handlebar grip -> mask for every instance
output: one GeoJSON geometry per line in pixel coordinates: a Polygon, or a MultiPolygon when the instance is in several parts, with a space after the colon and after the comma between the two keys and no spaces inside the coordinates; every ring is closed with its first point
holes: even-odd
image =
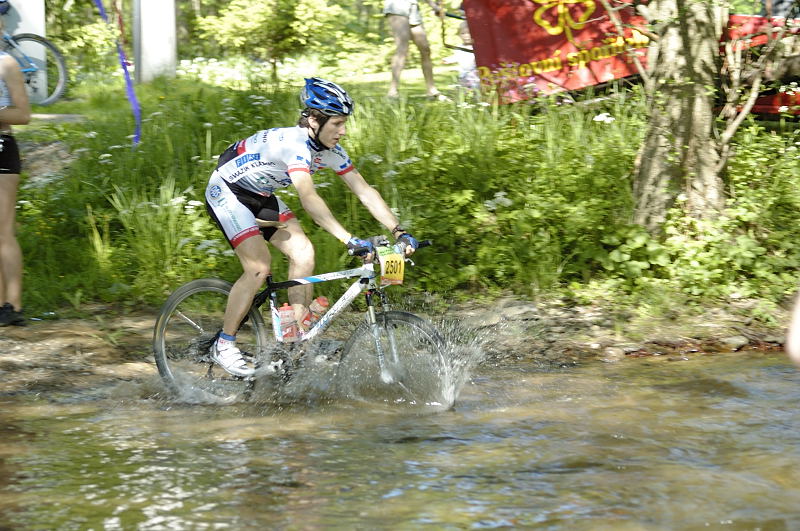
{"type": "Polygon", "coordinates": [[[370,247],[365,247],[361,246],[363,247],[358,247],[350,249],[348,249],[348,254],[352,256],[362,256],[367,254],[371,251],[370,247]]]}
{"type": "Polygon", "coordinates": [[[432,240],[423,240],[418,242],[418,248],[429,247],[427,246],[432,246],[433,244],[432,240]]]}

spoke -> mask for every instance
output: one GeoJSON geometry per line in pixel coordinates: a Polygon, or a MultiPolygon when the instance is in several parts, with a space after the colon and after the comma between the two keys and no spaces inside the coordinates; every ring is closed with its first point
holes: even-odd
{"type": "Polygon", "coordinates": [[[182,311],[176,310],[175,314],[186,322],[191,326],[201,333],[205,333],[205,330],[200,325],[196,323],[183,313],[182,311]]]}

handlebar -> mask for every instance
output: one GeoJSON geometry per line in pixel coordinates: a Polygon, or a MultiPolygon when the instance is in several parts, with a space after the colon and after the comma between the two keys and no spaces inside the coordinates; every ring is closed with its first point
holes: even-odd
{"type": "MultiPolygon", "coordinates": [[[[389,247],[390,245],[388,239],[383,236],[377,236],[368,238],[369,241],[373,243],[374,247],[389,247]]],[[[349,249],[348,254],[352,256],[364,256],[370,252],[370,247],[356,247],[358,248],[349,249]]],[[[418,249],[425,247],[432,246],[433,244],[431,240],[423,240],[418,242],[418,249]]],[[[396,252],[403,253],[405,249],[398,248],[398,244],[394,244],[395,250],[396,252]]]]}

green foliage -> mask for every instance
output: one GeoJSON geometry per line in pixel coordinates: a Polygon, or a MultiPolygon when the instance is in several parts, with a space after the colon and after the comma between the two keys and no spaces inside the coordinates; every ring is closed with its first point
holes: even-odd
{"type": "MultiPolygon", "coordinates": [[[[176,0],[176,10],[179,68],[200,74],[199,66],[225,65],[226,85],[238,84],[237,88],[254,88],[269,76],[272,82],[296,79],[313,73],[329,77],[387,71],[395,45],[382,12],[382,0],[223,0],[176,0]],[[283,74],[276,80],[278,68],[283,74]]],[[[47,34],[62,50],[68,58],[71,91],[82,84],[117,83],[120,77],[116,45],[120,43],[129,60],[134,59],[133,0],[104,3],[110,23],[103,23],[93,0],[46,0],[47,34]]],[[[441,27],[432,10],[424,6],[422,10],[433,47],[434,61],[438,61],[450,52],[437,43],[441,27]]],[[[444,27],[449,42],[456,42],[457,21],[447,18],[444,27]]],[[[407,66],[416,67],[419,55],[412,45],[407,66]]],[[[218,69],[218,81],[223,69],[218,69]]]]}
{"type": "Polygon", "coordinates": [[[176,188],[174,178],[168,176],[150,198],[135,191],[128,192],[117,185],[110,199],[123,230],[118,244],[121,256],[116,257],[109,253],[107,243],[99,244],[97,231],[93,230],[91,236],[98,265],[101,269],[130,267],[132,280],[131,288],[139,297],[156,299],[167,297],[171,287],[198,277],[208,271],[213,271],[217,268],[220,256],[231,255],[225,242],[218,239],[208,239],[207,235],[213,233],[213,223],[205,213],[204,202],[186,198],[195,196],[191,188],[179,192],[176,188]]]}
{"type": "MultiPolygon", "coordinates": [[[[795,287],[800,251],[796,214],[800,205],[800,133],[787,127],[768,130],[753,120],[740,130],[728,177],[729,207],[721,218],[701,223],[683,216],[678,204],[658,241],[631,223],[631,174],[645,115],[639,93],[620,90],[606,101],[566,106],[544,101],[536,105],[499,106],[462,97],[449,104],[405,99],[389,104],[368,84],[345,83],[358,102],[344,144],[362,174],[380,191],[400,219],[418,238],[433,239],[435,247],[422,251],[410,286],[438,292],[512,291],[525,296],[561,289],[580,297],[596,298],[601,290],[648,298],[763,297],[777,301],[795,287]]],[[[36,142],[59,140],[69,145],[75,159],[60,175],[29,175],[20,194],[20,238],[26,258],[26,305],[32,309],[97,300],[158,305],[167,293],[188,278],[211,275],[234,279],[240,274],[238,263],[201,206],[205,184],[219,154],[228,144],[260,129],[293,125],[297,118],[296,90],[216,88],[199,82],[200,72],[186,80],[162,80],[139,89],[144,119],[141,144],[132,145],[133,122],[120,89],[87,93],[87,122],[44,126],[20,132],[21,137],[36,142]]],[[[314,175],[321,194],[347,229],[363,237],[383,230],[334,174],[314,175]]],[[[333,270],[352,264],[341,245],[307,218],[290,188],[281,197],[295,210],[317,249],[317,272],[333,270]]],[[[276,253],[274,274],[285,277],[285,261],[276,253]]]]}
{"type": "MultiPolygon", "coordinates": [[[[218,43],[221,49],[258,59],[268,61],[274,65],[291,57],[297,57],[303,54],[318,54],[325,57],[327,63],[335,63],[344,55],[352,52],[355,42],[362,50],[364,46],[364,34],[355,38],[346,34],[343,28],[353,24],[355,19],[352,6],[347,10],[333,2],[322,0],[234,0],[229,7],[218,15],[202,17],[197,23],[201,37],[218,43]]],[[[277,80],[277,69],[274,74],[277,80]]]]}

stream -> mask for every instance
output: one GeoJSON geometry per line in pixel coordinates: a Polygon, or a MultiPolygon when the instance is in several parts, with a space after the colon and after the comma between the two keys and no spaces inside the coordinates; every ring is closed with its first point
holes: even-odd
{"type": "Polygon", "coordinates": [[[0,530],[410,529],[494,529],[499,528],[653,530],[798,530],[800,523],[800,374],[780,352],[739,352],[689,357],[687,361],[670,361],[662,357],[627,359],[617,363],[588,362],[574,367],[543,369],[530,364],[478,365],[464,384],[452,409],[434,411],[405,404],[319,399],[215,405],[180,404],[166,398],[157,375],[118,381],[106,386],[65,392],[9,393],[0,396],[0,530]]]}

